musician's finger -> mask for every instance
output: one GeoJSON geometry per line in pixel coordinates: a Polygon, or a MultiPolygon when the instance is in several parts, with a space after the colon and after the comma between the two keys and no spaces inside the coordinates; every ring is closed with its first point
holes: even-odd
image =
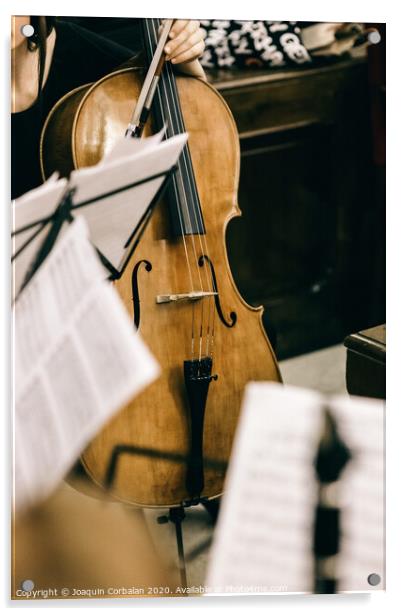
{"type": "Polygon", "coordinates": [[[199,43],[203,41],[204,37],[204,33],[199,29],[191,35],[182,44],[178,46],[173,50],[170,53],[167,57],[168,60],[172,60],[189,50],[199,43]]]}
{"type": "Polygon", "coordinates": [[[186,51],[204,39],[206,33],[201,28],[197,28],[197,30],[192,33],[182,43],[175,46],[176,47],[171,47],[170,43],[166,46],[170,49],[167,55],[167,59],[171,60],[173,58],[186,51]]]}
{"type": "MultiPolygon", "coordinates": [[[[186,25],[182,28],[178,34],[173,33],[173,37],[170,41],[168,41],[164,49],[165,53],[172,57],[175,53],[179,46],[186,42],[193,34],[200,30],[199,23],[200,22],[193,20],[187,21],[186,25]]],[[[171,32],[169,36],[172,36],[172,30],[171,32]]]]}
{"type": "Polygon", "coordinates": [[[177,37],[183,30],[184,29],[190,25],[194,20],[187,20],[175,19],[170,31],[169,36],[169,38],[173,39],[177,37]]]}
{"type": "Polygon", "coordinates": [[[172,59],[172,63],[179,64],[192,61],[200,57],[204,51],[205,45],[203,41],[200,41],[190,49],[184,52],[172,59]]]}

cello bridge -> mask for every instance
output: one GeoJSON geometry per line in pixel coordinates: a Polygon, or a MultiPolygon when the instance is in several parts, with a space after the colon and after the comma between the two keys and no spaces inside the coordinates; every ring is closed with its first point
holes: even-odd
{"type": "Polygon", "coordinates": [[[191,292],[178,294],[165,294],[156,296],[156,304],[175,302],[182,301],[197,301],[204,298],[209,297],[216,296],[218,292],[208,291],[195,291],[191,292]]]}

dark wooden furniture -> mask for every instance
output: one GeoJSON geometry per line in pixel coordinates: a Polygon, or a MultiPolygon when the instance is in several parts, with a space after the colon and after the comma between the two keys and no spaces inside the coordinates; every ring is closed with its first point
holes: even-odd
{"type": "Polygon", "coordinates": [[[280,359],[343,341],[346,335],[384,320],[384,297],[376,290],[375,256],[385,241],[378,224],[372,178],[368,85],[366,58],[358,57],[315,68],[291,70],[256,70],[210,71],[207,76],[224,97],[232,110],[239,130],[242,154],[239,201],[244,216],[231,222],[228,228],[228,249],[233,273],[242,294],[252,304],[266,306],[266,326],[280,359]],[[377,298],[373,312],[373,298],[377,298]]]}
{"type": "Polygon", "coordinates": [[[345,345],[347,349],[346,380],[348,392],[353,395],[364,396],[385,399],[386,389],[386,325],[381,325],[349,336],[345,340],[345,345]]]}

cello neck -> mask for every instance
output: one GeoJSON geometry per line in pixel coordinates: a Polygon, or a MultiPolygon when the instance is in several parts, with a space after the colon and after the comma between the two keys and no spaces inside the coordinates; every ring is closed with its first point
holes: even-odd
{"type": "MultiPolygon", "coordinates": [[[[177,238],[183,235],[205,235],[205,227],[190,154],[188,146],[186,145],[178,161],[178,168],[172,179],[171,185],[167,196],[169,207],[172,234],[177,238]]],[[[170,137],[186,132],[184,123],[174,74],[171,64],[167,61],[160,77],[157,91],[153,101],[152,110],[155,127],[159,130],[166,126],[166,136],[170,137]]],[[[162,20],[149,18],[143,20],[143,32],[144,46],[148,63],[152,60],[158,41],[158,30],[162,20]]]]}

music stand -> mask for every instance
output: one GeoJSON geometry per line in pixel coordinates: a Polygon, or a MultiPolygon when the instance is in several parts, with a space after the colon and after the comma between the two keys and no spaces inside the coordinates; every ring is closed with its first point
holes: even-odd
{"type": "Polygon", "coordinates": [[[75,187],[68,187],[52,215],[35,221],[21,227],[12,232],[12,237],[29,230],[38,227],[34,233],[12,256],[11,261],[13,262],[47,224],[52,225],[38,250],[32,263],[25,277],[19,292],[28,284],[51,251],[65,222],[72,223],[74,211],[133,188],[164,176],[164,180],[125,243],[124,248],[128,247],[132,243],[131,247],[120,269],[115,268],[111,262],[95,247],[97,253],[102,263],[109,273],[109,280],[116,280],[121,277],[147,226],[156,205],[162,197],[173,174],[177,170],[177,165],[173,165],[169,169],[123,186],[109,192],[100,194],[90,199],[77,203],[73,203],[73,198],[75,191],[75,187]]]}
{"type": "MultiPolygon", "coordinates": [[[[189,457],[180,453],[160,451],[152,448],[146,448],[123,444],[115,446],[110,457],[105,476],[105,489],[111,492],[116,475],[118,463],[120,456],[124,454],[145,456],[160,459],[165,459],[173,462],[182,463],[188,463],[189,457]]],[[[185,517],[185,508],[201,504],[209,503],[209,499],[205,497],[199,497],[184,501],[178,506],[170,507],[168,515],[159,516],[157,519],[158,524],[173,523],[175,527],[178,556],[180,579],[182,587],[187,588],[187,583],[186,562],[184,554],[182,523],[185,517]]],[[[212,469],[226,471],[229,462],[207,458],[203,458],[203,467],[212,469]]],[[[188,560],[194,558],[201,550],[196,549],[188,560]]],[[[210,543],[209,539],[205,544],[201,545],[202,549],[206,548],[210,543]]]]}

